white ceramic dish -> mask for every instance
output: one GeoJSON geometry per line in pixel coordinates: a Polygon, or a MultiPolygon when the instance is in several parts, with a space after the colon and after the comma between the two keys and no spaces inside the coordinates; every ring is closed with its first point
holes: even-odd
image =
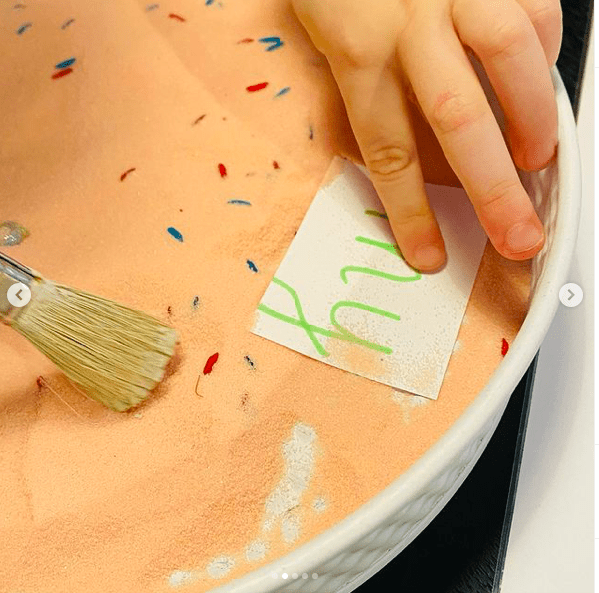
{"type": "Polygon", "coordinates": [[[553,77],[559,113],[559,149],[555,164],[540,173],[523,175],[523,180],[545,226],[547,237],[546,246],[533,262],[533,284],[529,312],[508,353],[486,386],[456,422],[433,447],[407,471],[384,490],[342,521],[291,553],[243,577],[213,590],[220,593],[349,593],[397,555],[430,523],[461,485],[480,456],[498,424],[511,394],[531,363],[542,342],[557,309],[559,288],[565,283],[576,239],[581,197],[580,165],[575,123],[567,93],[559,75],[554,68],[553,77]]]}

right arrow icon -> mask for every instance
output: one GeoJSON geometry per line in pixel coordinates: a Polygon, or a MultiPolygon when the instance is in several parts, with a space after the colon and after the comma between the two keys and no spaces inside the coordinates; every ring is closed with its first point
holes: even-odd
{"type": "Polygon", "coordinates": [[[568,307],[575,307],[580,304],[583,298],[583,292],[580,286],[574,283],[568,283],[561,287],[559,293],[559,297],[562,304],[568,307]]]}

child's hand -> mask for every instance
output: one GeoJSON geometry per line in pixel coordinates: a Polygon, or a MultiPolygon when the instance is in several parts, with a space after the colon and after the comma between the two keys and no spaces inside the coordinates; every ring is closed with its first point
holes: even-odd
{"type": "Polygon", "coordinates": [[[464,187],[491,242],[500,253],[511,259],[528,259],[538,252],[544,243],[543,228],[518,177],[514,163],[524,170],[542,169],[553,157],[557,141],[557,114],[549,68],[556,62],[561,40],[561,12],[559,0],[375,0],[292,0],[296,12],[318,49],[325,54],[341,92],[355,136],[378,193],[384,205],[401,251],[413,266],[429,272],[445,262],[444,242],[426,196],[407,103],[415,98],[436,135],[448,161],[464,187]],[[471,49],[481,60],[506,116],[510,153],[465,51],[465,46],[471,49]]]}

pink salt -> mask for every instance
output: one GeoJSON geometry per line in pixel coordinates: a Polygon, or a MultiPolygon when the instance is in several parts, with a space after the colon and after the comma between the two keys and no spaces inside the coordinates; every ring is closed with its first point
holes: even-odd
{"type": "MultiPolygon", "coordinates": [[[[28,6],[28,18],[36,25],[22,37],[5,33],[0,37],[3,92],[0,96],[0,179],[10,179],[0,198],[0,218],[20,221],[32,235],[9,253],[53,279],[107,296],[152,313],[178,328],[182,341],[176,367],[141,413],[116,414],[82,397],[43,356],[5,326],[0,331],[0,591],[116,593],[170,591],[169,575],[187,570],[194,580],[185,591],[202,592],[240,576],[306,542],[365,503],[415,462],[459,417],[501,361],[500,339],[512,342],[525,316],[529,274],[527,264],[505,261],[487,246],[442,391],[437,401],[409,408],[391,389],[311,360],[249,333],[255,309],[335,154],[357,154],[342,104],[327,67],[282,2],[249,0],[212,11],[196,0],[180,0],[176,9],[187,21],[174,23],[163,7],[146,13],[144,2],[99,3],[59,1],[28,6]],[[299,537],[292,543],[263,533],[266,501],[285,473],[283,447],[299,422],[312,428],[316,436],[312,472],[300,504],[299,537]],[[258,44],[236,43],[256,31],[274,32],[286,41],[285,47],[268,53],[258,44]],[[271,80],[273,89],[289,85],[293,91],[273,102],[267,90],[249,95],[244,88],[258,80],[271,80]],[[53,64],[70,54],[78,58],[69,77],[51,80],[53,64]],[[215,580],[206,569],[221,557],[236,559],[224,578],[215,580]],[[268,540],[263,560],[248,561],[244,554],[251,542],[268,540]],[[198,378],[209,355],[220,353],[212,373],[198,378]],[[77,416],[48,389],[36,386],[38,375],[77,412],[77,416]],[[226,202],[236,196],[252,202],[252,208],[234,208],[226,202]],[[184,235],[184,243],[174,241],[165,230],[172,224],[184,235]],[[316,513],[310,504],[320,496],[328,501],[325,511],[316,513]],[[133,165],[137,171],[121,183],[118,176],[133,165]],[[67,17],[76,19],[65,33],[59,26],[67,17]],[[220,177],[216,164],[227,163],[227,178],[220,177]],[[246,259],[256,262],[259,274],[247,269],[246,259]],[[190,304],[197,294],[202,302],[196,311],[190,304]],[[250,369],[243,356],[250,355],[256,369],[250,369]]],[[[1,8],[1,19],[15,20],[7,5],[1,8]]]]}

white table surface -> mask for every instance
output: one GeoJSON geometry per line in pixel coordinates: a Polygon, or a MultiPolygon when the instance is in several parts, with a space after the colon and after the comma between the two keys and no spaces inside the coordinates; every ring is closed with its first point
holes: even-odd
{"type": "Polygon", "coordinates": [[[591,593],[594,589],[594,536],[599,539],[599,520],[593,523],[594,503],[593,490],[594,454],[597,449],[599,462],[599,437],[593,432],[594,318],[594,74],[594,46],[591,41],[583,84],[578,126],[582,162],[583,198],[580,226],[576,249],[568,281],[580,284],[585,295],[579,307],[570,308],[560,305],[553,323],[541,348],[533,391],[531,408],[501,589],[501,593],[591,593]]]}

